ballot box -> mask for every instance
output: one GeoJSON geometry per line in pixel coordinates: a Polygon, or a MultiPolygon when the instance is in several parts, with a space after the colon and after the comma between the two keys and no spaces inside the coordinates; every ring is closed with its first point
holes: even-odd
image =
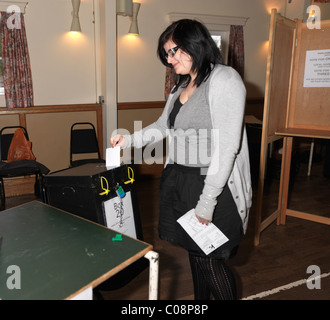
{"type": "MultiPolygon", "coordinates": [[[[103,164],[92,163],[66,169],[54,172],[45,176],[44,181],[45,202],[50,205],[86,219],[105,226],[120,233],[143,241],[143,235],[138,204],[135,181],[134,169],[132,165],[124,165],[114,168],[108,168],[103,164]]],[[[145,268],[148,264],[146,259],[141,259],[118,274],[103,285],[103,287],[111,290],[122,286],[128,282],[145,268]]]]}

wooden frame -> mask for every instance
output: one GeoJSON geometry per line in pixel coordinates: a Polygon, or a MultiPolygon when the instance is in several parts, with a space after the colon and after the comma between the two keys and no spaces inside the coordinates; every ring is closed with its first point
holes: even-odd
{"type": "Polygon", "coordinates": [[[283,17],[273,9],[271,16],[265,95],[261,148],[258,192],[257,199],[256,226],[254,244],[259,245],[261,232],[277,219],[277,224],[285,224],[287,215],[330,225],[330,218],[310,214],[287,209],[290,170],[293,137],[305,137],[330,139],[330,110],[328,103],[330,96],[330,88],[309,88],[303,86],[306,56],[306,51],[315,50],[330,49],[330,21],[322,21],[322,29],[308,29],[308,26],[300,21],[293,21],[283,17]],[[268,144],[283,138],[283,148],[279,194],[277,210],[262,221],[262,203],[267,156],[268,144]]]}

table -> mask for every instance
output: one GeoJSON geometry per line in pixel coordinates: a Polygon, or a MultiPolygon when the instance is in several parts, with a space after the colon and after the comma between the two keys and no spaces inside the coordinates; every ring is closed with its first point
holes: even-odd
{"type": "Polygon", "coordinates": [[[122,235],[122,241],[113,241],[118,233],[105,227],[37,201],[33,201],[23,205],[0,212],[0,237],[3,237],[0,253],[0,299],[7,300],[14,300],[18,299],[27,300],[46,300],[71,299],[90,287],[94,288],[132,263],[143,257],[149,258],[150,264],[149,289],[149,299],[157,299],[158,283],[158,254],[152,251],[153,247],[146,243],[127,236],[122,235]],[[20,289],[8,289],[8,281],[10,284],[15,276],[19,276],[14,284],[18,285],[20,289]],[[17,267],[19,272],[15,274],[17,267]]]}

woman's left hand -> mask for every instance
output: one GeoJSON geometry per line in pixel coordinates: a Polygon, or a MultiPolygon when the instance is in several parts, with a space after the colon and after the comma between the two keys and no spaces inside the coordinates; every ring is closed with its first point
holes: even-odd
{"type": "Polygon", "coordinates": [[[197,215],[196,216],[197,218],[200,223],[207,225],[211,222],[210,221],[200,217],[197,215]]]}

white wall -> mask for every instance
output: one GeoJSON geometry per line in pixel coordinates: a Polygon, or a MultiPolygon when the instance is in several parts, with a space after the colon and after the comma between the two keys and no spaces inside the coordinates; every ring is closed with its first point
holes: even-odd
{"type": "MultiPolygon", "coordinates": [[[[158,37],[169,24],[168,13],[174,12],[208,14],[228,16],[248,17],[249,19],[244,30],[245,38],[245,78],[249,97],[262,97],[264,90],[269,22],[271,8],[276,8],[283,14],[289,14],[292,18],[301,16],[304,0],[292,0],[291,5],[284,0],[140,0],[141,4],[138,20],[140,31],[140,37],[128,37],[127,33],[130,25],[130,17],[116,16],[114,0],[82,0],[79,14],[82,29],[82,33],[75,38],[68,32],[72,21],[71,13],[72,5],[70,0],[29,0],[25,18],[32,70],[35,100],[35,105],[73,104],[98,102],[98,95],[104,95],[106,100],[105,121],[110,133],[116,126],[116,102],[145,101],[155,101],[164,100],[164,90],[165,70],[159,61],[156,54],[158,37]],[[93,9],[95,3],[96,23],[93,23],[93,9]],[[116,62],[116,50],[118,50],[118,66],[116,62]],[[116,81],[116,72],[118,72],[118,85],[116,81]],[[116,42],[116,24],[118,29],[116,42]]],[[[5,105],[0,99],[0,107],[5,105]]]]}
{"type": "Polygon", "coordinates": [[[82,31],[82,33],[73,34],[69,32],[72,19],[71,13],[73,8],[70,0],[29,0],[25,16],[26,27],[32,71],[35,101],[35,105],[77,104],[78,103],[95,103],[97,100],[97,95],[95,87],[95,66],[94,43],[93,4],[93,0],[82,0],[79,13],[82,31]]]}
{"type": "MultiPolygon", "coordinates": [[[[98,102],[99,95],[105,97],[104,117],[104,147],[109,143],[109,136],[117,126],[117,102],[162,101],[164,96],[165,69],[156,56],[157,42],[160,34],[169,24],[168,14],[172,12],[191,13],[244,17],[249,18],[244,29],[245,41],[245,79],[249,98],[263,97],[266,71],[267,44],[271,9],[276,8],[281,14],[290,18],[303,18],[304,10],[309,0],[293,0],[290,5],[287,0],[133,0],[142,2],[138,18],[140,37],[127,37],[130,24],[130,17],[116,16],[116,0],[82,0],[79,14],[82,31],[80,35],[73,37],[69,32],[72,19],[72,7],[71,0],[23,0],[28,2],[25,15],[25,19],[33,79],[35,105],[81,104],[98,102]],[[94,20],[93,9],[95,9],[95,24],[94,20]]],[[[40,125],[36,119],[35,124],[34,140],[41,135],[48,145],[50,140],[37,130],[40,125]]],[[[323,17],[329,17],[329,3],[321,6],[323,17]]],[[[54,122],[43,130],[51,132],[50,127],[61,128],[63,120],[59,120],[57,126],[54,122]]],[[[131,112],[129,116],[140,117],[143,112],[131,112]]],[[[16,121],[7,116],[3,118],[4,123],[16,121]]],[[[0,107],[5,106],[3,97],[0,97],[0,107]]],[[[41,153],[48,150],[39,150],[38,157],[43,160],[41,153]]],[[[128,118],[126,110],[121,120],[128,118]]],[[[7,0],[14,4],[15,0],[7,0]]],[[[154,112],[148,110],[144,113],[154,112]]]]}
{"type": "Polygon", "coordinates": [[[248,17],[249,19],[244,29],[245,39],[245,79],[248,90],[248,97],[262,97],[264,92],[268,34],[269,30],[270,12],[272,8],[277,8],[279,12],[284,13],[287,0],[167,0],[140,0],[141,4],[138,20],[140,34],[139,38],[129,37],[127,33],[130,25],[130,18],[118,16],[118,102],[163,100],[165,72],[156,55],[158,37],[169,24],[168,13],[174,12],[187,13],[194,13],[227,16],[248,17]]]}

